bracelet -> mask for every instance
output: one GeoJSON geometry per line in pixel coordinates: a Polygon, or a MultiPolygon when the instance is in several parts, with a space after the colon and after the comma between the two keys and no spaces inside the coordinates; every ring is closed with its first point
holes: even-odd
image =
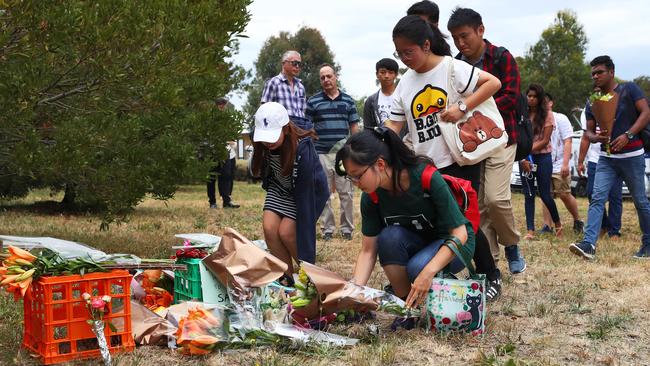
{"type": "Polygon", "coordinates": [[[460,249],[462,246],[463,245],[461,241],[458,237],[451,235],[445,239],[444,242],[446,243],[450,241],[453,243],[460,249]]]}

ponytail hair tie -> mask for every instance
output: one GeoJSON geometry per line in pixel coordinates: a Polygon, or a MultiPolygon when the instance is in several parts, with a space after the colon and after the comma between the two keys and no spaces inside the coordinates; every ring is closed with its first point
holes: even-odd
{"type": "Polygon", "coordinates": [[[382,142],[384,142],[389,129],[387,127],[381,126],[382,127],[376,126],[378,127],[374,127],[373,131],[382,142]]]}

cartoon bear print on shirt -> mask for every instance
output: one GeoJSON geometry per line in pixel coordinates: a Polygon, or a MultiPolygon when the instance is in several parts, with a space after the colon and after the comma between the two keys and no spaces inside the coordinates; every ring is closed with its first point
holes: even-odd
{"type": "Polygon", "coordinates": [[[501,137],[504,132],[495,122],[478,111],[474,111],[470,117],[464,122],[458,124],[460,140],[463,142],[463,151],[468,152],[472,152],[476,150],[479,145],[492,138],[497,139],[501,137]]]}

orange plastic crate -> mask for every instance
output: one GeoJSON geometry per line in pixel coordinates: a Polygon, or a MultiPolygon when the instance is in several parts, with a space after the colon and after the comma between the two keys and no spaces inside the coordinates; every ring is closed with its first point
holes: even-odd
{"type": "Polygon", "coordinates": [[[108,325],[105,326],[105,335],[111,353],[132,351],[135,347],[131,326],[130,288],[131,276],[126,270],[114,270],[109,272],[87,274],[83,276],[78,275],[51,277],[42,277],[32,284],[31,295],[24,298],[24,333],[23,346],[40,357],[42,364],[51,364],[80,359],[101,357],[96,338],[87,322],[89,316],[85,301],[80,296],[85,292],[97,296],[109,295],[112,299],[109,306],[110,312],[103,317],[117,327],[116,332],[111,331],[108,325]]]}

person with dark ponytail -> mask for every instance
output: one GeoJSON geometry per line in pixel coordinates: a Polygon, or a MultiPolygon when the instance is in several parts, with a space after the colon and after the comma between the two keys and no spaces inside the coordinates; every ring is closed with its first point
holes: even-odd
{"type": "Polygon", "coordinates": [[[287,285],[292,285],[293,259],[315,263],[316,223],[329,197],[329,191],[326,178],[318,158],[312,139],[316,135],[313,130],[303,130],[290,121],[287,110],[280,103],[268,102],[261,106],[255,114],[254,147],[252,162],[252,172],[254,177],[261,177],[266,194],[263,210],[263,228],[265,240],[271,253],[286,263],[288,268],[284,279],[287,285]]]}
{"type": "Polygon", "coordinates": [[[425,300],[435,275],[443,269],[454,274],[465,267],[447,245],[462,246],[466,253],[474,253],[474,234],[470,222],[462,213],[446,182],[438,171],[432,173],[429,189],[423,189],[422,176],[425,169],[432,162],[430,158],[416,154],[405,145],[397,134],[385,127],[378,127],[351,136],[336,156],[336,170],[338,175],[344,176],[363,191],[361,199],[362,233],[362,248],[355,265],[352,281],[359,285],[366,285],[373,270],[377,257],[396,295],[406,300],[407,306],[417,306],[425,300]]]}
{"type": "Polygon", "coordinates": [[[438,5],[434,2],[427,0],[423,0],[415,3],[411,5],[407,11],[407,15],[415,15],[419,16],[426,21],[432,26],[438,27],[439,19],[439,9],[438,5]]]}
{"type": "Polygon", "coordinates": [[[553,113],[549,113],[544,89],[541,85],[533,83],[528,88],[527,95],[529,116],[533,126],[533,145],[531,151],[530,159],[525,159],[520,162],[520,171],[525,199],[526,224],[528,232],[524,239],[533,240],[535,232],[534,222],[535,212],[535,180],[542,200],[549,212],[554,223],[556,236],[562,237],[562,226],[557,207],[551,194],[552,175],[553,165],[551,153],[552,149],[551,137],[555,124],[553,113]],[[534,170],[532,164],[536,164],[534,170]]]}
{"type": "MultiPolygon", "coordinates": [[[[438,169],[443,173],[470,181],[474,189],[478,192],[480,187],[480,164],[461,166],[454,160],[444,139],[441,135],[440,123],[456,122],[468,112],[489,98],[500,89],[501,83],[496,77],[460,60],[456,60],[449,56],[449,46],[438,28],[434,27],[416,15],[409,15],[401,19],[395,26],[392,33],[397,55],[409,69],[402,77],[395,92],[390,117],[384,124],[398,133],[407,123],[409,133],[407,137],[412,142],[414,153],[430,157],[438,169]],[[448,104],[448,87],[452,87],[464,98],[464,102],[448,104]],[[449,77],[450,68],[454,77],[449,77]]],[[[487,275],[486,296],[489,301],[498,297],[501,291],[501,275],[491,254],[487,238],[478,230],[476,238],[476,249],[474,258],[477,272],[487,275]]]]}

